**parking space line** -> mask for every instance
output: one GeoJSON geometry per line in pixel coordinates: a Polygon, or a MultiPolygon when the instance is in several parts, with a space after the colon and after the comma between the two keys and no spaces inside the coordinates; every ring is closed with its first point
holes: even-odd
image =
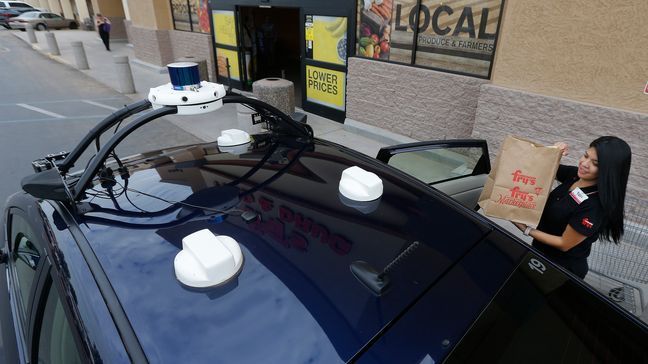
{"type": "Polygon", "coordinates": [[[66,118],[66,117],[56,113],[52,112],[33,106],[26,104],[24,104],[20,103],[15,105],[34,111],[53,117],[61,119],[62,118],[66,118]]]}
{"type": "Polygon", "coordinates": [[[26,119],[4,120],[0,120],[0,125],[6,124],[25,123],[41,122],[54,121],[61,121],[61,122],[69,120],[97,119],[103,118],[107,115],[86,115],[88,116],[66,117],[58,118],[54,119],[50,118],[32,119],[26,119]]]}
{"type": "Polygon", "coordinates": [[[103,104],[94,101],[88,100],[81,100],[82,102],[96,106],[104,108],[109,110],[114,111],[118,110],[118,108],[103,104]]]}

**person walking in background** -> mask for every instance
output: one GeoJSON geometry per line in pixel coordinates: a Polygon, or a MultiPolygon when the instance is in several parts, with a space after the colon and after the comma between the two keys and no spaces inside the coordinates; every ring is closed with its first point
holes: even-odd
{"type": "Polygon", "coordinates": [[[96,24],[100,37],[104,44],[107,51],[110,51],[110,47],[109,43],[111,23],[109,19],[101,14],[96,14],[96,24]]]}
{"type": "MultiPolygon", "coordinates": [[[[631,150],[628,144],[620,138],[612,136],[603,136],[593,141],[579,160],[578,167],[560,165],[556,177],[561,184],[550,193],[537,229],[518,223],[514,223],[524,234],[533,238],[533,246],[544,253],[548,257],[579,277],[584,278],[588,271],[587,257],[590,253],[591,246],[599,237],[618,244],[624,232],[623,220],[624,216],[624,203],[631,162],[631,150]]],[[[568,146],[563,143],[556,143],[566,156],[568,146]]]]}

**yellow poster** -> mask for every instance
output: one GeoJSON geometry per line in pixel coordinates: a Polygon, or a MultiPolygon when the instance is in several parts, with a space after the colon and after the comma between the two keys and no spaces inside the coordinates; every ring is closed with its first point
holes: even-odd
{"type": "Polygon", "coordinates": [[[307,65],[306,68],[306,97],[308,101],[323,105],[343,111],[345,110],[345,93],[346,73],[307,65]]]}
{"type": "Polygon", "coordinates": [[[325,62],[342,65],[346,65],[347,37],[347,17],[342,17],[313,16],[312,38],[313,40],[313,59],[317,61],[325,62]]]}
{"type": "Polygon", "coordinates": [[[234,80],[240,81],[240,75],[238,55],[236,51],[220,48],[216,48],[217,60],[218,75],[222,77],[227,78],[228,74],[226,65],[228,60],[230,67],[230,77],[234,80]]]}
{"type": "Polygon", "coordinates": [[[215,37],[215,42],[219,44],[234,46],[237,46],[236,40],[235,19],[233,11],[212,11],[213,20],[215,37]]]}

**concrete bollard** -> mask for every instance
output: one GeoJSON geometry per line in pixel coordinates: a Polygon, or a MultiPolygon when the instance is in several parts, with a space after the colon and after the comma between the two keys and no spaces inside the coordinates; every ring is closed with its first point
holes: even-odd
{"type": "Polygon", "coordinates": [[[193,62],[198,64],[199,74],[201,82],[202,81],[209,81],[209,76],[208,71],[207,62],[205,59],[201,59],[193,56],[187,56],[176,59],[176,62],[193,62]]]}
{"type": "Polygon", "coordinates": [[[28,23],[25,24],[25,29],[27,33],[29,41],[29,42],[33,44],[38,42],[36,36],[34,29],[32,24],[28,23]]]}
{"type": "Polygon", "coordinates": [[[119,84],[119,92],[127,94],[132,94],[136,92],[132,73],[129,62],[128,56],[112,56],[115,64],[116,74],[119,84]]]}
{"type": "Polygon", "coordinates": [[[49,49],[49,53],[52,55],[56,55],[57,56],[61,54],[56,40],[55,34],[50,32],[46,32],[45,35],[49,49]]]}
{"type": "Polygon", "coordinates": [[[85,51],[83,45],[82,41],[72,41],[71,44],[74,56],[77,66],[77,68],[81,70],[85,70],[89,69],[89,67],[85,51]]]}
{"type": "Polygon", "coordinates": [[[288,80],[277,78],[266,78],[264,79],[258,80],[253,83],[253,93],[255,97],[275,107],[290,116],[295,110],[294,84],[288,80]]]}

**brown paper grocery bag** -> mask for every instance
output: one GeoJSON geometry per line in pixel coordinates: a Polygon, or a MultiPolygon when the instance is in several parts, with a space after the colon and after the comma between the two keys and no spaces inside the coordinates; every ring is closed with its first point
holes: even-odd
{"type": "Polygon", "coordinates": [[[489,175],[479,199],[479,204],[483,209],[485,215],[500,218],[533,226],[537,226],[540,219],[549,194],[560,162],[561,152],[557,147],[543,145],[518,137],[508,136],[504,141],[489,175]]]}

